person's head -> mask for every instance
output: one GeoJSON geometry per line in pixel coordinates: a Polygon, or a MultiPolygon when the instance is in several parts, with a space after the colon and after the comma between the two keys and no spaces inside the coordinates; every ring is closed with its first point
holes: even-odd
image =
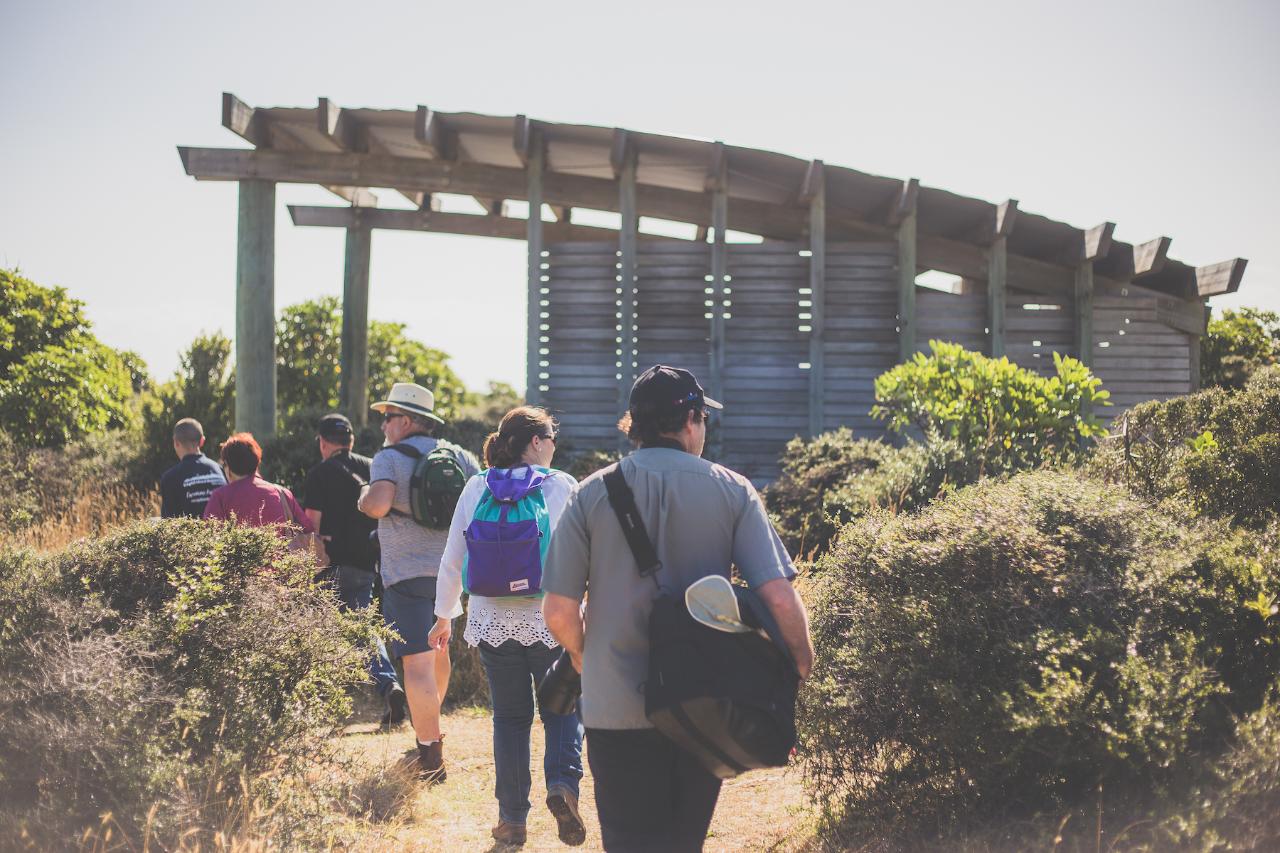
{"type": "Polygon", "coordinates": [[[183,418],[176,423],[173,430],[173,444],[176,455],[180,458],[199,452],[205,439],[201,423],[193,418],[183,418]]]}
{"type": "Polygon", "coordinates": [[[348,451],[354,446],[354,432],[350,421],[343,414],[333,413],[322,417],[317,425],[317,436],[322,459],[327,459],[336,453],[343,451],[348,451]]]}
{"type": "Polygon", "coordinates": [[[628,411],[618,424],[632,442],[641,447],[651,446],[664,439],[678,443],[685,451],[700,456],[705,445],[709,409],[722,409],[722,404],[708,397],[692,373],[686,370],[663,365],[655,365],[638,376],[630,393],[628,411]]]}
{"type": "Polygon", "coordinates": [[[445,423],[434,412],[434,395],[428,388],[412,383],[395,383],[386,400],[372,404],[371,408],[382,415],[382,431],[388,444],[397,443],[413,435],[432,435],[437,425],[445,423]]]}
{"type": "Polygon", "coordinates": [[[484,444],[483,453],[485,464],[493,468],[510,468],[523,463],[548,467],[555,453],[555,444],[558,425],[554,418],[544,409],[538,407],[522,406],[509,411],[500,422],[498,430],[487,437],[484,444]]]}
{"type": "Polygon", "coordinates": [[[233,435],[220,445],[220,457],[229,479],[236,480],[251,476],[258,470],[262,456],[261,448],[251,433],[244,432],[233,435]]]}

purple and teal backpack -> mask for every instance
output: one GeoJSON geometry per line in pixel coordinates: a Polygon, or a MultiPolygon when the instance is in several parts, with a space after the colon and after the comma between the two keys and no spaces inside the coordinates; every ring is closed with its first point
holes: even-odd
{"type": "Polygon", "coordinates": [[[541,595],[542,570],[550,537],[550,518],[541,486],[552,470],[536,466],[519,466],[512,469],[490,469],[484,473],[486,488],[471,522],[465,530],[467,550],[462,569],[463,586],[468,594],[489,597],[523,597],[541,595]],[[513,477],[513,471],[523,472],[513,477]]]}

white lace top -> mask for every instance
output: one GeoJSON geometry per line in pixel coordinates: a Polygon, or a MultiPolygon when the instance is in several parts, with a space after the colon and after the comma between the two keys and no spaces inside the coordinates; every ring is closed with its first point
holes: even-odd
{"type": "MultiPolygon", "coordinates": [[[[492,598],[472,595],[469,599],[464,640],[474,647],[482,641],[495,646],[513,638],[526,647],[540,642],[550,647],[558,646],[545,624],[541,611],[541,596],[492,598]]],[[[465,531],[473,518],[485,490],[484,473],[470,478],[459,498],[440,565],[437,581],[436,615],[452,619],[462,614],[462,567],[466,552],[465,531]]],[[[573,477],[563,472],[554,470],[543,482],[542,488],[548,511],[550,531],[554,531],[569,498],[578,485],[573,477]]],[[[523,468],[514,468],[515,475],[522,476],[523,468]]]]}

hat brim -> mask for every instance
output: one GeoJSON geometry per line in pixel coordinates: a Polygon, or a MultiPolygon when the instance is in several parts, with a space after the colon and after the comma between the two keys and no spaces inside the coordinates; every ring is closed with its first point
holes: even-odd
{"type": "Polygon", "coordinates": [[[704,395],[703,399],[703,403],[706,407],[718,410],[722,410],[724,408],[722,403],[704,395]]]}
{"type": "Polygon", "coordinates": [[[380,401],[371,405],[370,408],[382,414],[388,406],[392,406],[405,411],[420,415],[443,425],[446,422],[432,411],[410,403],[393,401],[380,401]]]}

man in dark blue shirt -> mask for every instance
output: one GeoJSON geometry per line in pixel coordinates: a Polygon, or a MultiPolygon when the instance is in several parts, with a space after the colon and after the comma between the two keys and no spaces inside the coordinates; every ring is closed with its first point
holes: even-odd
{"type": "Polygon", "coordinates": [[[201,424],[193,418],[184,418],[175,424],[173,434],[173,448],[180,462],[166,471],[161,478],[161,515],[165,518],[186,517],[201,518],[210,496],[214,490],[226,484],[226,479],[219,465],[200,451],[205,439],[201,424]]]}

